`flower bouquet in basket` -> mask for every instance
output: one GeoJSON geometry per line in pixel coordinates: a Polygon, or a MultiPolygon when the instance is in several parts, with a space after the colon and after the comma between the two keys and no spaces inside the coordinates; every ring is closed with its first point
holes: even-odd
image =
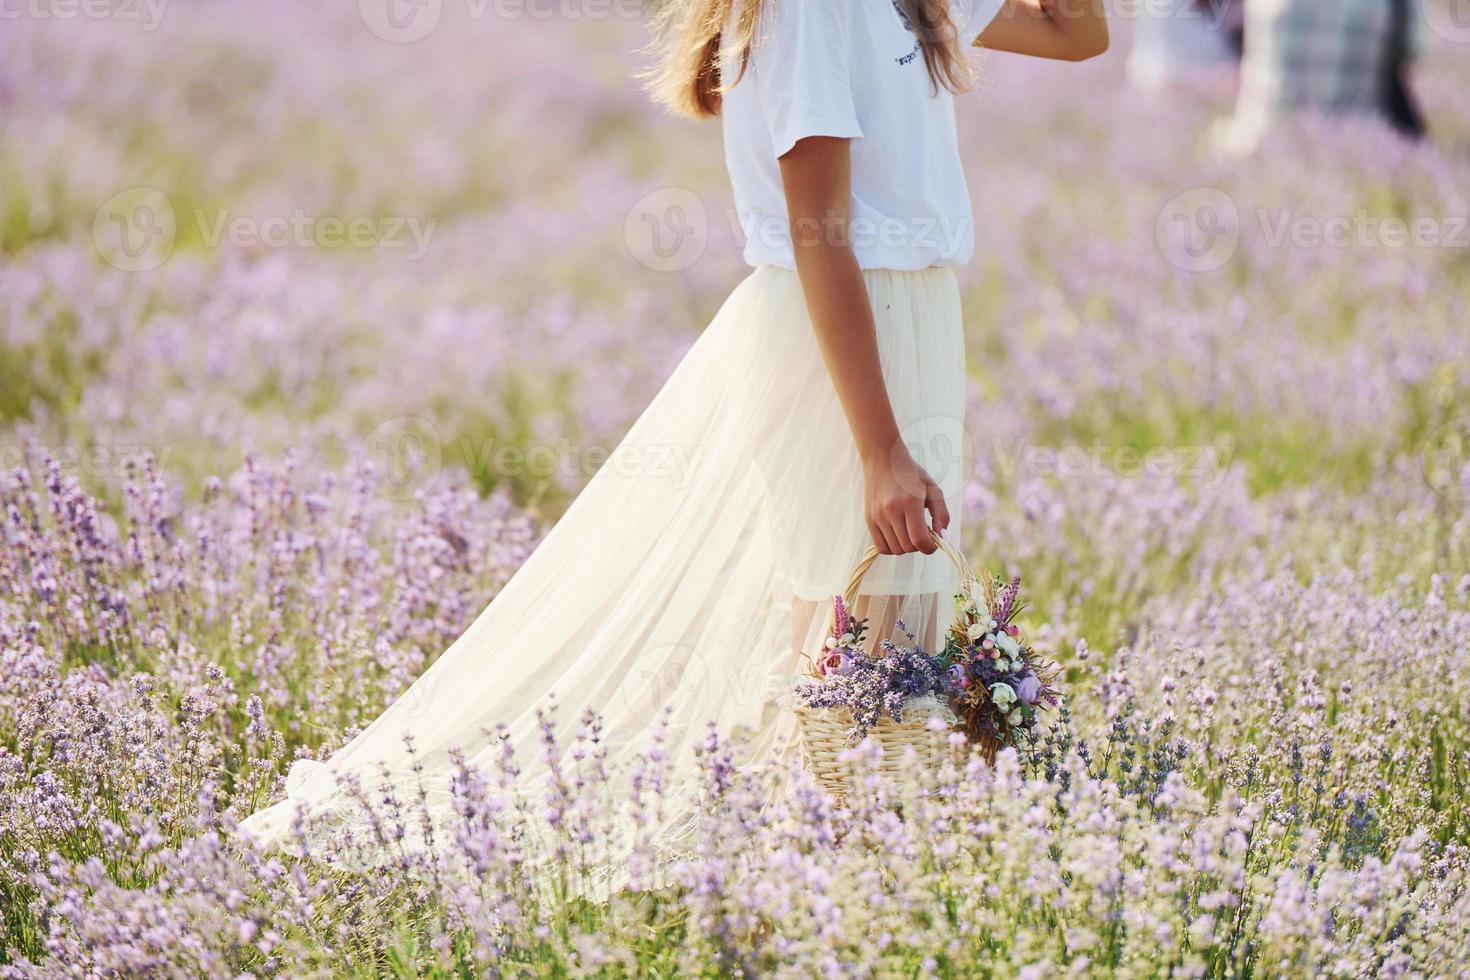
{"type": "Polygon", "coordinates": [[[1018,578],[1004,585],[997,581],[979,582],[960,552],[941,539],[935,539],[960,572],[960,589],[955,598],[955,618],[938,653],[925,652],[911,633],[905,646],[886,639],[871,653],[864,648],[866,622],[850,615],[861,579],[878,555],[871,548],[855,571],[844,594],[834,597],[829,633],[818,656],[811,662],[810,679],[796,685],[795,698],[804,758],[817,783],[835,794],[849,791],[857,774],[840,754],[867,736],[877,741],[883,753],[878,772],[894,776],[903,770],[905,750],[913,747],[919,765],[938,767],[952,750],[948,739],[934,733],[933,721],[960,732],[991,761],[1000,747],[1032,739],[1040,706],[1057,704],[1060,695],[1052,686],[1057,667],[1037,657],[1012,621],[1021,608],[1018,578]]]}
{"type": "Polygon", "coordinates": [[[991,757],[1002,746],[1020,744],[1033,738],[1041,706],[1057,706],[1061,694],[1052,686],[1058,672],[1056,664],[1041,659],[1026,641],[1014,619],[1024,605],[1020,600],[1020,578],[1013,578],[1007,585],[996,579],[982,582],[972,576],[955,598],[956,617],[939,658],[944,665],[947,700],[959,718],[961,730],[991,757]]]}
{"type": "Polygon", "coordinates": [[[868,623],[853,619],[842,596],[835,596],[833,629],[811,671],[813,680],[797,685],[797,704],[809,709],[831,711],[851,721],[843,737],[853,745],[881,725],[885,718],[897,722],[923,722],[938,716],[951,725],[959,721],[947,704],[948,662],[925,653],[910,635],[910,645],[900,645],[885,639],[871,655],[862,647],[868,623]]]}

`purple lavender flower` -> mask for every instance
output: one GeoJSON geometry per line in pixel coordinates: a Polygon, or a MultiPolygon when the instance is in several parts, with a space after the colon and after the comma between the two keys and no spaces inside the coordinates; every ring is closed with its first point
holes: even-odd
{"type": "Polygon", "coordinates": [[[997,602],[995,612],[995,619],[1003,626],[1007,624],[1014,610],[1016,600],[1019,595],[1021,580],[1017,575],[1011,581],[1000,593],[997,597],[997,602]]]}
{"type": "Polygon", "coordinates": [[[833,601],[835,614],[833,636],[836,638],[840,638],[849,632],[850,618],[844,599],[841,595],[835,595],[833,601]]]}
{"type": "Polygon", "coordinates": [[[944,681],[939,664],[919,647],[884,641],[872,656],[858,652],[850,654],[840,668],[829,673],[824,668],[822,680],[798,684],[795,693],[798,703],[813,709],[845,709],[853,716],[855,724],[851,734],[854,740],[859,739],[884,716],[902,721],[902,705],[911,698],[927,694],[943,695],[944,681]]]}

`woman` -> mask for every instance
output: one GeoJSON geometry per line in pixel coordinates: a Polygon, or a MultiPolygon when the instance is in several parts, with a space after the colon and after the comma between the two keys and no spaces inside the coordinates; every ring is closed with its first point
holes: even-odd
{"type": "MultiPolygon", "coordinates": [[[[465,634],[371,725],[325,763],[299,761],[288,774],[286,800],[246,818],[241,828],[270,845],[288,839],[298,811],[308,841],[330,841],[345,826],[365,827],[360,808],[337,783],[344,774],[407,803],[424,798],[434,817],[453,821],[451,750],[484,765],[501,750],[491,726],[504,723],[513,744],[530,750],[539,710],[555,699],[563,726],[593,708],[614,766],[646,744],[653,724],[667,716],[675,765],[687,765],[709,722],[735,738],[746,766],[780,764],[792,748],[794,721],[787,700],[804,652],[816,650],[827,606],[871,541],[884,555],[868,576],[856,614],[870,618],[874,642],[893,634],[899,619],[931,641],[955,582],[930,533],[958,533],[949,505],[961,488],[954,452],[962,425],[964,368],[960,310],[952,267],[968,260],[973,244],[970,207],[956,144],[952,95],[966,81],[965,45],[1073,61],[1098,54],[1108,42],[1100,0],[898,0],[709,0],[691,0],[666,11],[662,23],[666,56],[652,83],[657,97],[686,115],[723,115],[727,160],[754,272],[737,288],[612,456],[534,553],[465,634]]],[[[531,785],[546,763],[524,752],[522,784],[531,785]]]]}

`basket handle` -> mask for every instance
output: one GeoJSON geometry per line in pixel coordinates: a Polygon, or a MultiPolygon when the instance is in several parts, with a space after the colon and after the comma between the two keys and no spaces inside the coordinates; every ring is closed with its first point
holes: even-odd
{"type": "MultiPolygon", "coordinates": [[[[841,595],[845,604],[850,611],[856,602],[858,590],[864,577],[881,554],[875,546],[870,545],[854,569],[847,585],[841,595]]],[[[959,573],[962,587],[974,579],[975,575],[971,566],[963,554],[945,539],[931,531],[931,535],[940,550],[948,557],[959,573]]],[[[835,606],[827,620],[822,639],[831,634],[836,625],[836,611],[835,606]]]]}

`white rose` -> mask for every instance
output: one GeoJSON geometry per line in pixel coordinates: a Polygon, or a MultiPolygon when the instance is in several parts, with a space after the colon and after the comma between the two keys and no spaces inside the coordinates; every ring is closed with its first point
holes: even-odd
{"type": "Polygon", "coordinates": [[[967,638],[971,641],[979,640],[987,631],[984,624],[977,622],[968,627],[966,634],[967,638]]]}
{"type": "Polygon", "coordinates": [[[999,683],[990,688],[992,698],[996,705],[1003,711],[1010,705],[1017,701],[1017,694],[1007,683],[999,683]]]}
{"type": "Polygon", "coordinates": [[[843,647],[851,647],[855,641],[855,637],[853,633],[849,632],[843,634],[840,640],[840,645],[843,647]]]}
{"type": "Polygon", "coordinates": [[[1013,726],[1018,726],[1024,721],[1024,714],[1018,707],[1011,710],[1007,716],[1007,722],[1013,726]]]}
{"type": "Polygon", "coordinates": [[[1005,658],[1001,658],[996,661],[997,669],[1002,672],[1009,672],[1011,669],[1011,664],[1009,660],[1005,658]]]}
{"type": "Polygon", "coordinates": [[[996,636],[996,644],[1003,652],[1012,657],[1019,656],[1019,646],[1014,638],[1003,632],[996,636]]]}

